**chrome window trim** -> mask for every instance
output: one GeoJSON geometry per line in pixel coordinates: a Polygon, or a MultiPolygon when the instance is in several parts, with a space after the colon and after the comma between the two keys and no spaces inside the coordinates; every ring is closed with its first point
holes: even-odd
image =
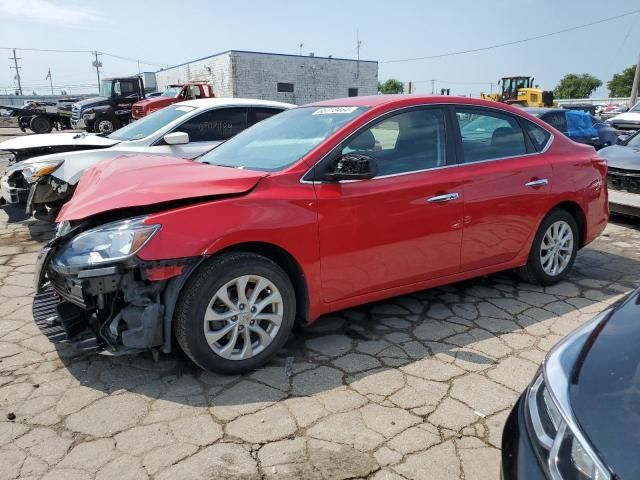
{"type": "MultiPolygon", "coordinates": [[[[543,154],[549,149],[555,137],[553,133],[544,127],[534,122],[533,123],[549,133],[549,137],[543,148],[538,152],[528,153],[523,155],[500,157],[477,161],[476,162],[460,163],[411,171],[379,176],[366,180],[341,180],[337,182],[311,181],[304,179],[315,167],[326,159],[333,151],[333,149],[324,155],[300,177],[299,183],[304,184],[337,184],[358,182],[389,178],[406,175],[422,173],[429,171],[440,170],[448,168],[464,166],[475,164],[525,157],[543,154]]],[[[419,104],[403,107],[379,114],[360,127],[354,134],[362,131],[385,115],[400,113],[404,110],[430,106],[439,107],[454,107],[458,106],[494,110],[500,113],[516,116],[531,123],[531,120],[517,113],[507,112],[501,109],[491,106],[451,103],[429,103],[425,104],[419,104]]],[[[528,133],[522,131],[525,135],[528,133]]]]}

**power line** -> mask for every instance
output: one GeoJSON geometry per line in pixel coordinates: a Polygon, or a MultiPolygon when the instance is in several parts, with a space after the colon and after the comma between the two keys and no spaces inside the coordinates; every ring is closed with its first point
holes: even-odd
{"type": "MultiPolygon", "coordinates": [[[[91,50],[77,50],[55,49],[49,49],[9,47],[0,47],[0,50],[13,50],[28,51],[50,53],[86,53],[93,54],[97,51],[91,50]]],[[[98,51],[97,53],[114,58],[118,59],[151,66],[159,67],[163,67],[166,65],[161,63],[147,61],[140,59],[136,59],[122,56],[106,52],[102,52],[98,51]]]]}
{"type": "Polygon", "coordinates": [[[640,13],[640,9],[584,24],[548,33],[522,39],[484,47],[438,54],[426,56],[392,60],[381,61],[378,63],[397,63],[433,59],[479,52],[527,42],[552,36],[596,25],[614,20],[639,13],[640,13]]]}

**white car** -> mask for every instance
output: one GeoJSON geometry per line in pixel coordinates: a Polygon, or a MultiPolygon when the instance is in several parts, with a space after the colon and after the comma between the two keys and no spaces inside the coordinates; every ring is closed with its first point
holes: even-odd
{"type": "Polygon", "coordinates": [[[640,129],[640,102],[637,102],[632,108],[625,112],[617,115],[605,121],[609,124],[615,128],[621,130],[636,130],[640,129]]]}
{"type": "Polygon", "coordinates": [[[183,102],[168,106],[105,137],[93,134],[77,133],[63,133],[20,137],[0,144],[0,150],[11,150],[17,158],[29,151],[47,149],[62,149],[62,152],[43,155],[20,161],[8,167],[0,181],[1,203],[18,203],[26,201],[28,214],[36,210],[40,215],[56,209],[71,196],[84,170],[101,161],[123,155],[144,153],[193,159],[255,123],[296,105],[270,101],[247,99],[211,98],[183,102]]]}

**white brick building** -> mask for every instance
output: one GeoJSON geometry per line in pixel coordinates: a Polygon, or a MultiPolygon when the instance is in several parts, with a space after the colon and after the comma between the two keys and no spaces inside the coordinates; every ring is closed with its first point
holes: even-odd
{"type": "Polygon", "coordinates": [[[321,100],[351,96],[373,95],[377,93],[378,63],[373,61],[265,53],[231,50],[155,72],[157,85],[160,91],[170,84],[197,80],[210,82],[216,96],[266,99],[301,104],[321,100]]]}

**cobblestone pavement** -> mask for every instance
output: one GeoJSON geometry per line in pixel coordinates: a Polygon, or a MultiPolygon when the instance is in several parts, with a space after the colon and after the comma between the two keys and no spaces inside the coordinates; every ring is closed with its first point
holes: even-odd
{"type": "Polygon", "coordinates": [[[508,412],[548,351],[561,337],[633,288],[640,271],[640,232],[637,224],[612,223],[602,237],[580,253],[570,280],[546,289],[518,282],[512,274],[502,274],[409,295],[328,316],[309,327],[299,329],[283,354],[267,367],[249,375],[228,377],[202,372],[177,355],[164,355],[155,363],[150,355],[117,358],[76,353],[70,348],[56,348],[41,335],[31,319],[32,274],[36,251],[52,229],[34,220],[25,220],[12,208],[0,212],[0,479],[28,478],[65,479],[307,479],[499,479],[501,428],[508,412]]]}

